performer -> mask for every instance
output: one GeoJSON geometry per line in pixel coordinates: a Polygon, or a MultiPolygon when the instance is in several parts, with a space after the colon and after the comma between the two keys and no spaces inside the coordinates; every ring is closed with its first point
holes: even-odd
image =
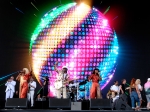
{"type": "Polygon", "coordinates": [[[44,77],[43,79],[44,81],[43,85],[43,89],[42,92],[44,93],[41,93],[42,97],[46,98],[48,95],[48,90],[49,78],[48,77],[44,77]]]}
{"type": "Polygon", "coordinates": [[[140,107],[142,103],[142,97],[141,93],[143,89],[142,85],[141,87],[141,83],[140,79],[136,79],[135,84],[136,84],[139,91],[140,103],[140,107]]]}
{"type": "Polygon", "coordinates": [[[95,68],[91,76],[88,77],[89,82],[91,80],[92,80],[92,84],[90,92],[90,98],[93,99],[98,98],[96,99],[101,98],[102,98],[101,93],[100,84],[99,86],[99,81],[103,80],[102,79],[99,73],[99,69],[96,68],[96,70],[95,68]]]}
{"type": "Polygon", "coordinates": [[[147,109],[150,110],[150,78],[148,78],[146,83],[144,84],[145,94],[146,92],[147,105],[147,109]]]}
{"type": "Polygon", "coordinates": [[[36,86],[36,83],[33,78],[34,77],[30,77],[30,81],[28,85],[29,89],[28,87],[29,91],[28,89],[28,100],[30,101],[31,99],[31,107],[33,107],[34,103],[34,94],[36,86]]]}
{"type": "Polygon", "coordinates": [[[108,99],[111,99],[112,97],[112,95],[111,90],[109,90],[106,95],[107,100],[108,99]]]}
{"type": "Polygon", "coordinates": [[[125,94],[125,89],[126,79],[122,79],[122,84],[120,86],[120,94],[125,94]]]}
{"type": "Polygon", "coordinates": [[[19,93],[20,92],[16,91],[13,98],[19,98],[19,93]]]}
{"type": "Polygon", "coordinates": [[[5,93],[6,91],[6,95],[5,99],[7,100],[7,98],[13,98],[15,90],[16,81],[14,81],[14,77],[12,76],[11,75],[10,79],[8,79],[5,85],[6,87],[7,85],[6,89],[5,93]]]}
{"type": "Polygon", "coordinates": [[[56,96],[57,98],[61,98],[61,93],[62,91],[62,96],[63,98],[67,98],[67,94],[66,85],[68,82],[69,76],[67,72],[68,71],[67,67],[64,66],[62,69],[63,70],[58,70],[57,66],[58,64],[58,62],[56,62],[54,66],[55,70],[58,74],[56,77],[55,86],[56,92],[56,96]]]}
{"type": "Polygon", "coordinates": [[[135,78],[132,78],[130,85],[130,97],[131,99],[132,109],[139,110],[140,108],[140,93],[138,87],[135,83],[136,79],[135,81],[135,78]],[[137,106],[135,109],[135,102],[137,102],[137,106]]]}
{"type": "Polygon", "coordinates": [[[28,81],[31,75],[31,74],[27,68],[23,68],[23,71],[20,72],[16,79],[16,80],[20,81],[19,94],[19,98],[27,98],[28,86],[28,81]]]}
{"type": "Polygon", "coordinates": [[[112,87],[110,88],[113,101],[113,102],[117,99],[119,99],[119,94],[120,90],[118,85],[118,81],[116,81],[115,80],[114,85],[110,86],[112,87]]]}

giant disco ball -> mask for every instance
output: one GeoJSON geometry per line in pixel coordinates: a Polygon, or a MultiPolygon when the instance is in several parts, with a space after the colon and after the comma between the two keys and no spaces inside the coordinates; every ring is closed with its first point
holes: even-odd
{"type": "Polygon", "coordinates": [[[83,81],[89,75],[90,75],[94,68],[99,68],[101,72],[102,80],[100,83],[102,90],[106,86],[113,76],[115,72],[116,66],[116,59],[118,52],[118,43],[117,38],[115,32],[111,28],[108,23],[108,21],[105,17],[101,12],[94,8],[90,8],[88,5],[84,4],[79,5],[75,3],[69,3],[71,4],[62,5],[55,8],[46,13],[39,24],[36,28],[32,36],[30,44],[30,53],[32,54],[33,66],[33,71],[39,83],[42,85],[43,81],[41,77],[48,76],[50,80],[50,95],[53,96],[54,94],[54,86],[53,86],[55,79],[56,73],[54,70],[54,64],[57,60],[59,63],[58,68],[60,69],[64,66],[68,66],[68,74],[70,75],[70,79],[77,78],[79,82],[83,81]]]}

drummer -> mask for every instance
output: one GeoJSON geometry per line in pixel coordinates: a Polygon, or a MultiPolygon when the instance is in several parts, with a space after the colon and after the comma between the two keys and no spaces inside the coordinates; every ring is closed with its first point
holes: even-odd
{"type": "Polygon", "coordinates": [[[79,83],[72,81],[69,83],[69,89],[71,92],[74,88],[76,90],[79,84],[79,83]]]}
{"type": "Polygon", "coordinates": [[[69,90],[71,93],[72,88],[74,84],[74,82],[72,81],[70,82],[69,83],[68,87],[69,85],[69,90]]]}

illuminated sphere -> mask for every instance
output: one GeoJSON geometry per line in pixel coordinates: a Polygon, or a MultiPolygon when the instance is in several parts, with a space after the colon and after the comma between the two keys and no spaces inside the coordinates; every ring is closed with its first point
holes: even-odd
{"type": "Polygon", "coordinates": [[[48,76],[50,80],[50,95],[53,96],[54,94],[54,87],[53,85],[56,78],[56,73],[54,70],[54,65],[57,60],[59,62],[58,67],[60,70],[64,66],[68,66],[68,73],[71,79],[77,78],[79,82],[80,82],[86,79],[88,75],[90,75],[95,68],[99,68],[101,72],[100,73],[102,77],[102,81],[100,83],[102,90],[106,86],[113,76],[115,72],[116,66],[116,59],[118,52],[118,43],[117,38],[115,33],[109,25],[108,21],[105,17],[101,12],[94,8],[90,8],[90,7],[84,4],[77,5],[76,3],[69,3],[71,4],[62,5],[55,8],[46,13],[37,27],[33,33],[30,44],[30,53],[32,54],[33,66],[33,71],[36,77],[40,84],[43,84],[41,77],[48,76]]]}

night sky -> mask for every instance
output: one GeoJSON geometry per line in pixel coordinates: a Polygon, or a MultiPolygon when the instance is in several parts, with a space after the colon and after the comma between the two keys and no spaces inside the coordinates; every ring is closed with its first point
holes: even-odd
{"type": "MultiPolygon", "coordinates": [[[[150,77],[150,36],[150,17],[148,0],[137,1],[135,0],[93,0],[91,5],[97,8],[103,13],[110,6],[109,11],[105,15],[108,20],[111,27],[115,29],[118,37],[119,47],[119,53],[118,57],[117,62],[118,63],[116,72],[110,84],[106,87],[104,91],[107,91],[113,83],[113,81],[117,80],[120,82],[122,78],[126,78],[129,84],[132,77],[139,78],[142,80],[143,85],[146,81],[148,77],[150,77]]],[[[30,40],[32,33],[36,27],[43,15],[51,9],[56,6],[60,5],[60,0],[0,0],[0,77],[2,77],[13,72],[20,70],[24,67],[28,67],[28,64],[31,60],[29,54],[29,46],[30,40]],[[30,3],[32,2],[37,8],[37,9],[30,3]]],[[[72,2],[72,0],[61,0],[61,3],[64,4],[72,2]]],[[[6,79],[2,81],[1,80],[0,84],[7,80],[6,79]]],[[[0,86],[0,89],[5,88],[4,86],[0,86]]],[[[1,95],[5,91],[0,91],[1,95]]],[[[84,0],[87,1],[89,0],[84,0]]]]}

